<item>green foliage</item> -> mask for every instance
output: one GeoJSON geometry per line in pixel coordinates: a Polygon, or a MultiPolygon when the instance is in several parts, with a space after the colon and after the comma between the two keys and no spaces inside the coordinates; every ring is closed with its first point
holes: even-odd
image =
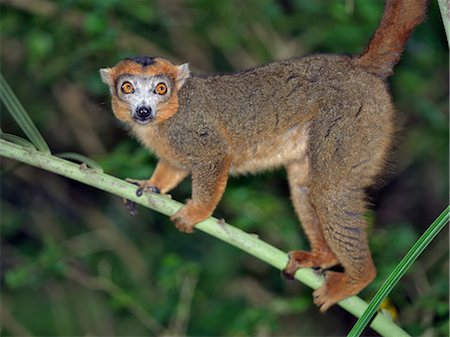
{"type": "Polygon", "coordinates": [[[0,73],[0,97],[2,101],[8,109],[16,121],[21,127],[24,132],[34,145],[38,149],[45,152],[49,153],[50,151],[47,145],[32,121],[25,111],[21,104],[18,100],[9,86],[6,82],[3,76],[0,73]]]}
{"type": "MultiPolygon", "coordinates": [[[[312,303],[310,289],[281,280],[278,272],[229,246],[198,233],[191,236],[180,234],[165,217],[140,207],[138,216],[130,217],[117,198],[32,168],[2,159],[1,228],[2,262],[2,311],[10,314],[18,325],[2,319],[1,336],[24,335],[15,329],[19,326],[35,335],[183,335],[346,335],[354,323],[342,309],[332,308],[324,320],[312,303]]],[[[147,178],[156,162],[138,143],[128,137],[110,112],[107,88],[100,81],[97,69],[115,64],[122,57],[136,54],[161,55],[180,63],[188,61],[197,72],[222,72],[254,66],[273,60],[318,52],[357,53],[362,50],[378,22],[382,8],[382,1],[321,1],[291,0],[211,1],[207,0],[165,1],[28,0],[2,2],[0,38],[2,72],[54,153],[76,152],[94,159],[107,173],[120,177],[147,178]]],[[[446,205],[448,198],[448,50],[436,4],[431,2],[427,21],[416,30],[390,84],[398,114],[400,132],[388,173],[370,199],[375,214],[370,239],[379,273],[377,279],[361,295],[369,300],[425,228],[446,205]]],[[[260,176],[232,179],[216,215],[252,232],[286,251],[307,246],[290,204],[283,171],[260,176]]],[[[444,230],[390,295],[398,311],[398,323],[413,335],[448,335],[448,230],[444,230]]],[[[20,135],[19,129],[1,106],[1,132],[20,135]]],[[[173,193],[176,200],[183,200],[190,195],[190,184],[187,180],[173,193]]]]}

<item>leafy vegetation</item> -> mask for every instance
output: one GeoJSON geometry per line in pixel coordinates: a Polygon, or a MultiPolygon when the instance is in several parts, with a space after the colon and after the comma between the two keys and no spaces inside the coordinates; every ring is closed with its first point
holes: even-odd
{"type": "MultiPolygon", "coordinates": [[[[143,208],[135,218],[130,216],[117,198],[60,177],[2,159],[1,265],[2,269],[2,335],[153,335],[166,333],[174,335],[342,335],[347,333],[356,320],[337,307],[322,317],[312,303],[310,290],[295,283],[290,284],[281,279],[277,271],[225,244],[199,233],[190,236],[179,233],[166,218],[143,208]]],[[[107,89],[99,79],[98,68],[115,64],[121,57],[138,54],[161,55],[180,63],[188,61],[195,70],[221,72],[253,66],[277,59],[317,52],[356,53],[361,51],[376,26],[383,3],[372,1],[218,1],[137,1],[9,0],[2,3],[0,57],[4,75],[54,153],[75,152],[91,157],[108,173],[120,177],[146,178],[152,170],[156,161],[119,126],[110,112],[107,89]]],[[[361,295],[369,300],[409,248],[448,202],[448,69],[446,43],[437,8],[433,2],[427,22],[417,29],[391,82],[401,128],[390,171],[378,188],[370,192],[373,209],[367,216],[371,223],[371,244],[380,275],[361,295]]],[[[307,246],[290,205],[283,171],[233,179],[216,214],[284,250],[307,246]]],[[[412,334],[448,335],[448,233],[440,234],[390,296],[391,312],[398,317],[399,324],[412,334]]],[[[17,135],[23,134],[2,107],[2,131],[17,135]]],[[[189,196],[190,185],[187,180],[173,194],[175,199],[182,200],[189,196]]]]}

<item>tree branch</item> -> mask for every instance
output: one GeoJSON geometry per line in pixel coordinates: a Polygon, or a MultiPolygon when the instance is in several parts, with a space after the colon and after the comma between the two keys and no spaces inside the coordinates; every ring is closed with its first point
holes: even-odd
{"type": "MultiPolygon", "coordinates": [[[[25,147],[0,139],[0,156],[10,158],[55,173],[127,199],[161,213],[169,216],[175,213],[182,205],[166,196],[154,194],[146,194],[140,197],[135,196],[136,186],[125,181],[97,171],[39,151],[25,147]]],[[[281,270],[285,267],[288,261],[287,254],[263,241],[256,236],[246,233],[241,230],[214,218],[210,218],[196,225],[197,229],[228,243],[281,270]]],[[[378,314],[369,326],[383,336],[401,337],[409,335],[392,321],[387,315],[378,314]]],[[[352,296],[337,304],[355,316],[360,317],[367,307],[367,303],[358,297],[352,296]]],[[[295,278],[309,287],[317,289],[324,281],[310,269],[306,268],[297,271],[295,278]]]]}

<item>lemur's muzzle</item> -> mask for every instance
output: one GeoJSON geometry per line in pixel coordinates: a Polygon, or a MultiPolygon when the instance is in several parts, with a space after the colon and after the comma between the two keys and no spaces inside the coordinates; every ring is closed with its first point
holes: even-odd
{"type": "Polygon", "coordinates": [[[141,124],[145,124],[149,122],[155,118],[154,113],[151,107],[147,106],[138,106],[131,117],[137,122],[141,124]]]}

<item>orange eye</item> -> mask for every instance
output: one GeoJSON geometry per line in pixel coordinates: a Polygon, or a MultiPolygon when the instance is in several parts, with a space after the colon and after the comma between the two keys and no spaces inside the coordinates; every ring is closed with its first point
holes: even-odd
{"type": "Polygon", "coordinates": [[[134,92],[134,88],[132,84],[129,82],[127,81],[123,83],[121,87],[121,91],[125,94],[129,94],[134,92]]]}
{"type": "Polygon", "coordinates": [[[155,92],[161,95],[164,95],[167,91],[167,87],[164,83],[160,83],[156,86],[155,91],[155,92]]]}

